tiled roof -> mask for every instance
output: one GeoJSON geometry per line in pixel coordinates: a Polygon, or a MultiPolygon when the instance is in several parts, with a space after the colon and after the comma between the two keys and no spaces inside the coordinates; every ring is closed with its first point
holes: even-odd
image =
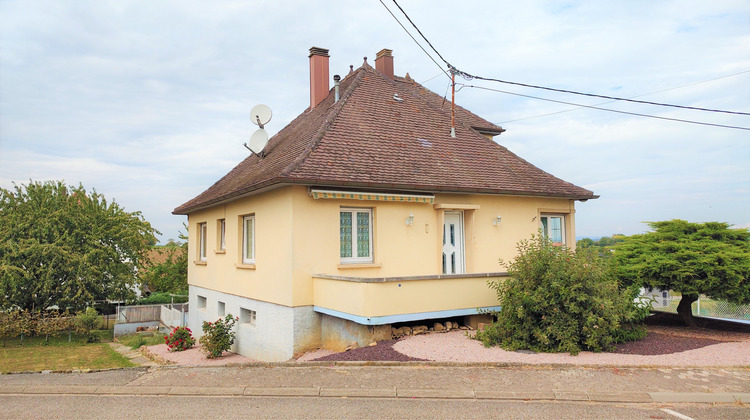
{"type": "Polygon", "coordinates": [[[503,129],[456,105],[456,138],[450,137],[450,103],[409,78],[389,79],[366,63],[340,82],[341,99],[335,104],[333,93],[315,107],[305,111],[268,141],[263,159],[252,154],[204,192],[174,210],[174,214],[184,214],[279,184],[296,184],[337,187],[429,192],[456,192],[545,196],[578,199],[598,198],[592,192],[557,178],[532,165],[478,132],[499,134],[503,129]]]}

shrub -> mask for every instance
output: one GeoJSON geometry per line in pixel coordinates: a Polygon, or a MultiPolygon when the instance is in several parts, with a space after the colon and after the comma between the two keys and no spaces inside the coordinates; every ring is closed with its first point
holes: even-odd
{"type": "Polygon", "coordinates": [[[92,343],[100,341],[100,336],[93,331],[97,329],[102,325],[102,321],[96,310],[93,308],[89,308],[84,312],[80,312],[76,317],[76,330],[85,336],[87,342],[92,343]]]}
{"type": "Polygon", "coordinates": [[[204,334],[199,340],[202,346],[202,350],[206,354],[207,358],[215,358],[221,356],[223,352],[229,350],[234,342],[235,338],[234,326],[239,319],[238,317],[234,317],[228,313],[224,319],[221,318],[214,322],[203,322],[202,329],[204,334]]]}
{"type": "MultiPolygon", "coordinates": [[[[169,348],[169,351],[183,351],[193,347],[195,340],[190,329],[186,327],[176,327],[169,335],[165,337],[165,342],[169,348]]],[[[145,339],[144,342],[145,345],[145,339]]]]}
{"type": "Polygon", "coordinates": [[[575,355],[582,350],[595,351],[611,350],[617,342],[640,339],[645,336],[645,327],[637,324],[649,314],[649,306],[633,302],[639,291],[635,288],[621,289],[617,281],[610,261],[599,257],[592,249],[582,249],[575,253],[565,247],[555,246],[543,235],[533,235],[531,240],[521,241],[517,246],[518,256],[510,262],[508,271],[510,278],[502,282],[493,282],[489,285],[497,292],[501,308],[496,314],[497,320],[476,335],[486,346],[497,345],[509,350],[528,349],[541,352],[568,352],[575,355]]]}
{"type": "Polygon", "coordinates": [[[184,303],[188,301],[188,296],[171,296],[171,294],[167,292],[159,292],[157,293],[151,293],[148,297],[140,299],[138,302],[139,305],[156,304],[168,304],[173,302],[176,303],[184,303]]]}

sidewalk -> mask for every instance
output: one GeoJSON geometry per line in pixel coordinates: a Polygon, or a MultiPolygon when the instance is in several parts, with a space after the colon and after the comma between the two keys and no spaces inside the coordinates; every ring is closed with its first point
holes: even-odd
{"type": "Polygon", "coordinates": [[[414,398],[498,400],[579,401],[638,403],[750,403],[750,368],[634,368],[495,366],[489,364],[473,366],[458,366],[442,364],[404,364],[387,366],[357,363],[323,365],[319,364],[255,364],[251,366],[209,367],[161,367],[126,369],[99,372],[58,374],[52,373],[0,375],[0,394],[168,395],[229,396],[282,396],[370,398],[414,398]]]}

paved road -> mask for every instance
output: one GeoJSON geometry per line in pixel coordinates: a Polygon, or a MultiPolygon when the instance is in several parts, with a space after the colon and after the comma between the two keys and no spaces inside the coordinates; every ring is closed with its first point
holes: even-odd
{"type": "Polygon", "coordinates": [[[242,397],[136,396],[36,396],[0,396],[0,418],[8,419],[47,418],[76,419],[171,418],[190,419],[224,418],[241,419],[315,418],[338,419],[358,418],[449,419],[527,418],[582,419],[747,419],[750,414],[749,408],[732,405],[696,405],[680,404],[664,405],[648,404],[644,405],[600,403],[491,401],[418,399],[409,400],[360,398],[242,397]]]}
{"type": "Polygon", "coordinates": [[[161,367],[126,369],[85,373],[44,373],[0,375],[0,418],[28,418],[63,417],[70,418],[155,417],[160,414],[181,412],[188,417],[259,417],[263,418],[310,417],[315,418],[384,417],[467,418],[478,417],[619,418],[750,418],[750,368],[643,368],[504,366],[482,365],[458,366],[420,364],[386,366],[303,364],[260,364],[256,366],[216,367],[161,367]]]}

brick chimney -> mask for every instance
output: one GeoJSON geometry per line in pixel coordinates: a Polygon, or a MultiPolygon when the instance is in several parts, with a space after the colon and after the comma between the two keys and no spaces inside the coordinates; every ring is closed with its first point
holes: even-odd
{"type": "Polygon", "coordinates": [[[388,49],[383,49],[377,53],[375,63],[375,68],[386,76],[390,79],[394,80],[394,68],[393,61],[392,50],[388,49]]]}
{"type": "Polygon", "coordinates": [[[313,108],[329,95],[329,50],[316,47],[311,47],[309,57],[310,65],[310,108],[313,108]]]}

